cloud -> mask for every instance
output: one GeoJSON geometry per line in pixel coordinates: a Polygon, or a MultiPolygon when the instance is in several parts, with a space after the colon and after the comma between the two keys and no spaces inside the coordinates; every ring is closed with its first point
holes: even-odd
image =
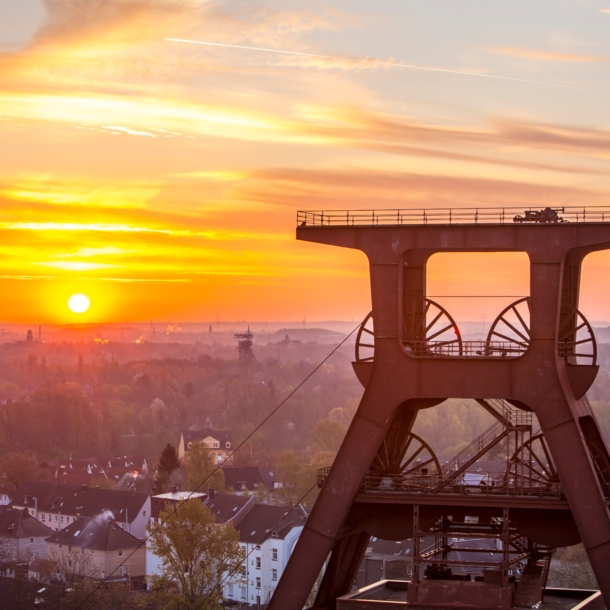
{"type": "Polygon", "coordinates": [[[406,172],[388,172],[355,168],[340,170],[314,170],[280,169],[257,172],[257,179],[242,183],[237,191],[241,199],[261,200],[295,209],[347,209],[394,208],[417,209],[431,207],[472,207],[587,206],[608,204],[608,196],[606,192],[572,186],[555,185],[551,183],[487,178],[454,176],[445,174],[422,174],[406,172]]]}
{"type": "Polygon", "coordinates": [[[488,52],[495,54],[516,57],[524,59],[529,59],[547,61],[579,63],[594,62],[606,62],[610,59],[605,56],[581,54],[574,54],[544,51],[545,50],[518,47],[504,46],[498,47],[487,48],[488,52]]]}
{"type": "Polygon", "coordinates": [[[34,41],[38,44],[58,44],[62,46],[75,43],[82,43],[88,46],[93,41],[103,40],[107,43],[123,44],[147,40],[156,40],[165,32],[188,26],[190,20],[199,17],[203,14],[205,3],[197,0],[43,0],[48,14],[47,21],[35,36],[34,41]]]}
{"type": "Polygon", "coordinates": [[[539,156],[530,160],[523,155],[528,150],[545,150],[549,153],[607,159],[610,154],[610,130],[575,127],[501,119],[494,120],[485,128],[473,128],[408,121],[399,116],[368,112],[353,108],[318,109],[317,114],[311,113],[308,122],[299,123],[295,128],[307,134],[350,147],[411,156],[451,159],[457,161],[481,163],[569,173],[598,174],[597,168],[572,166],[540,161],[539,156]]]}
{"type": "Polygon", "coordinates": [[[610,8],[605,8],[607,9],[600,9],[600,12],[606,14],[610,14],[610,8]]]}

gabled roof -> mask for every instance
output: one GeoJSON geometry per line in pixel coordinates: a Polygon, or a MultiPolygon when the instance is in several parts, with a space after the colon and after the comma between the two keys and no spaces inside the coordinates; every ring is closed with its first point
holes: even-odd
{"type": "Polygon", "coordinates": [[[66,515],[80,515],[86,517],[94,517],[104,510],[108,510],[112,512],[116,520],[131,522],[137,517],[148,497],[145,493],[127,492],[97,488],[82,487],[65,485],[54,483],[30,481],[22,484],[13,495],[13,505],[20,507],[37,508],[38,512],[59,513],[66,515]]]}
{"type": "Polygon", "coordinates": [[[12,538],[47,537],[52,534],[52,530],[47,527],[29,514],[26,510],[4,507],[0,507],[0,537],[12,538]]]}
{"type": "Polygon", "coordinates": [[[277,480],[274,475],[273,471],[256,466],[248,467],[240,467],[226,466],[222,468],[224,475],[226,488],[232,487],[236,491],[246,488],[251,491],[255,490],[258,484],[263,483],[268,490],[274,490],[274,484],[277,480]]]}
{"type": "Polygon", "coordinates": [[[93,518],[80,518],[60,531],[53,533],[46,542],[81,548],[99,550],[104,552],[125,549],[136,548],[141,545],[141,541],[118,526],[108,513],[102,513],[93,518]]]}
{"type": "Polygon", "coordinates": [[[232,433],[229,431],[219,431],[208,428],[200,430],[195,430],[183,431],[182,434],[184,441],[185,449],[188,450],[188,443],[201,441],[209,437],[218,440],[221,444],[222,448],[225,448],[227,442],[232,443],[232,433]]]}
{"type": "Polygon", "coordinates": [[[254,497],[242,496],[214,493],[205,501],[205,505],[209,508],[214,515],[218,523],[232,521],[237,527],[237,524],[245,514],[258,504],[258,500],[254,497]]]}
{"type": "Polygon", "coordinates": [[[293,508],[273,506],[258,504],[246,515],[236,527],[239,531],[239,538],[240,542],[260,544],[269,538],[283,539],[294,527],[303,527],[308,516],[300,504],[293,508]]]}

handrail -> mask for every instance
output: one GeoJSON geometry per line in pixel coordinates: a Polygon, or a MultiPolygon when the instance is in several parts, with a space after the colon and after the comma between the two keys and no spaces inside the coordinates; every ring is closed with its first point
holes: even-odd
{"type": "Polygon", "coordinates": [[[505,432],[505,427],[502,422],[496,421],[491,427],[486,430],[476,439],[468,445],[450,460],[446,463],[442,465],[442,471],[445,476],[451,475],[452,471],[456,470],[480,451],[490,442],[505,432]]]}
{"type": "Polygon", "coordinates": [[[574,206],[558,208],[512,207],[494,208],[490,207],[468,208],[391,209],[339,210],[303,210],[297,212],[297,227],[364,226],[437,225],[484,224],[509,224],[545,226],[566,223],[610,223],[610,206],[574,206]]]}

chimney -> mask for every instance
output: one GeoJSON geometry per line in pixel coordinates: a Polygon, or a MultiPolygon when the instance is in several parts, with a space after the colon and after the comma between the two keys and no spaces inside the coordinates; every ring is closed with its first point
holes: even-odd
{"type": "Polygon", "coordinates": [[[176,485],[172,485],[171,488],[171,492],[172,494],[176,494],[178,491],[178,487],[176,485]]]}
{"type": "Polygon", "coordinates": [[[214,499],[216,494],[216,490],[214,488],[210,487],[208,490],[208,496],[210,499],[214,499]]]}
{"type": "Polygon", "coordinates": [[[82,484],[81,487],[81,492],[85,492],[88,488],[89,487],[85,484],[82,484]]]}

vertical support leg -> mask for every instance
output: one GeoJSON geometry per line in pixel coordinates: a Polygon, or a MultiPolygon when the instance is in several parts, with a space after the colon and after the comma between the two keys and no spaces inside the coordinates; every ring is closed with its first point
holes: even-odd
{"type": "MultiPolygon", "coordinates": [[[[356,494],[365,475],[370,467],[391,424],[393,412],[401,401],[399,397],[391,394],[392,384],[380,374],[377,382],[373,373],[359,407],[324,485],[269,605],[269,610],[301,610],[330,552],[334,550],[340,528],[345,524],[356,494]]],[[[325,601],[317,600],[316,604],[321,608],[333,603],[338,590],[343,592],[348,582],[350,587],[357,569],[356,558],[361,559],[369,537],[364,535],[350,539],[348,545],[351,549],[348,553],[337,546],[332,558],[335,582],[326,581],[325,601]]],[[[411,424],[417,415],[415,410],[411,416],[411,424]]]]}
{"type": "MultiPolygon", "coordinates": [[[[542,429],[562,484],[594,573],[606,604],[610,603],[610,516],[601,484],[587,444],[586,437],[576,418],[571,417],[551,426],[545,417],[539,417],[542,429]]],[[[575,402],[569,410],[573,413],[584,407],[575,402]]]]}
{"type": "Polygon", "coordinates": [[[407,591],[407,602],[416,602],[418,597],[418,591],[420,576],[421,557],[420,553],[419,520],[419,505],[415,504],[413,507],[413,531],[414,535],[413,540],[413,570],[411,582],[409,583],[407,591]]]}

